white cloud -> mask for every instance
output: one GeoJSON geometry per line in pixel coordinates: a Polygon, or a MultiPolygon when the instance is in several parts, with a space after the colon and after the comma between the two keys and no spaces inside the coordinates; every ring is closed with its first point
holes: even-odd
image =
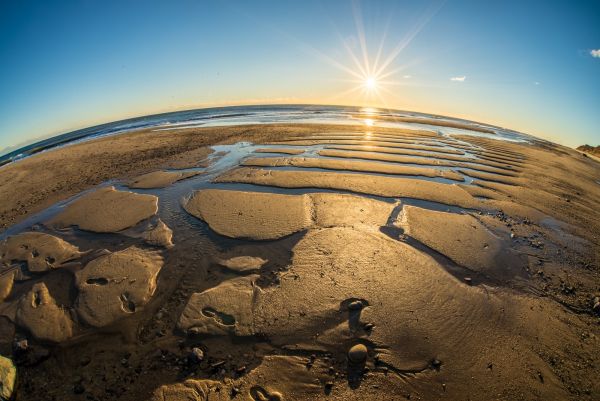
{"type": "Polygon", "coordinates": [[[450,79],[451,81],[460,82],[464,82],[466,80],[466,76],[460,76],[456,77],[451,77],[450,79]]]}
{"type": "Polygon", "coordinates": [[[590,51],[590,55],[595,58],[600,58],[600,49],[593,49],[590,51]]]}
{"type": "Polygon", "coordinates": [[[535,80],[534,85],[538,86],[539,84],[540,86],[540,82],[536,81],[535,80]]]}
{"type": "Polygon", "coordinates": [[[410,75],[404,75],[403,78],[405,79],[409,79],[413,77],[410,75]]]}

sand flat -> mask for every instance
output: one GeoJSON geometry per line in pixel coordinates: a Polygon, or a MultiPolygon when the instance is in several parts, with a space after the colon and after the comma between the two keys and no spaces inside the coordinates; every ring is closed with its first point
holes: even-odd
{"type": "Polygon", "coordinates": [[[448,257],[458,264],[475,271],[482,272],[494,277],[509,277],[514,274],[523,274],[523,263],[509,249],[511,245],[508,234],[502,239],[490,232],[487,228],[471,215],[441,212],[410,206],[405,206],[397,224],[404,228],[405,233],[438,252],[448,257]]]}
{"type": "MultiPolygon", "coordinates": [[[[465,161],[441,160],[431,152],[422,157],[386,153],[403,161],[314,155],[323,145],[305,148],[315,168],[296,165],[302,157],[268,155],[265,165],[236,169],[259,144],[307,136],[351,137],[359,140],[371,130],[371,139],[395,139],[394,129],[308,125],[190,128],[159,135],[152,132],[126,134],[45,152],[0,168],[0,218],[1,224],[32,216],[15,233],[44,231],[86,251],[74,261],[31,274],[25,260],[5,261],[0,270],[0,300],[5,287],[7,296],[0,306],[0,352],[13,353],[16,339],[28,338],[27,358],[45,358],[32,365],[19,362],[20,375],[27,381],[17,389],[19,399],[55,398],[73,401],[86,396],[134,401],[155,395],[159,401],[196,399],[301,400],[311,399],[368,400],[404,398],[419,399],[495,399],[595,399],[600,389],[594,364],[600,336],[594,306],[598,288],[599,166],[596,162],[562,146],[534,140],[530,144],[508,143],[487,138],[455,139],[437,136],[412,136],[408,142],[431,141],[474,154],[465,161]],[[76,194],[107,180],[126,181],[133,176],[170,168],[185,161],[196,165],[207,144],[224,145],[227,160],[212,158],[205,163],[221,177],[207,176],[151,191],[160,198],[161,210],[125,230],[100,234],[45,224],[47,212],[32,217],[33,208],[76,194]],[[37,303],[42,284],[50,298],[42,312],[63,311],[72,319],[73,336],[55,341],[43,340],[16,317],[20,302],[37,303]],[[445,184],[420,175],[379,177],[381,173],[322,169],[321,160],[341,162],[408,167],[436,171],[441,167],[482,173],[471,183],[445,184]],[[214,227],[225,209],[232,237],[222,236],[184,212],[180,201],[216,189],[213,205],[197,205],[213,212],[214,227]],[[294,235],[282,229],[266,241],[246,236],[265,227],[280,227],[283,214],[293,214],[294,235]],[[161,271],[157,280],[137,274],[138,256],[161,271]],[[82,294],[104,324],[89,322],[82,312],[82,294]],[[277,197],[279,212],[272,213],[264,196],[277,197]],[[84,395],[75,394],[74,387],[77,375],[83,378],[84,395]],[[238,289],[230,281],[255,275],[238,289]],[[349,352],[357,347],[365,352],[355,361],[349,352]],[[81,279],[96,262],[104,267],[81,279]],[[185,310],[191,324],[177,326],[185,310]],[[147,301],[137,300],[154,287],[147,301]],[[173,233],[178,246],[166,244],[173,233]],[[137,367],[154,375],[132,373],[137,367]],[[422,196],[423,202],[402,195],[422,196]],[[126,253],[110,262],[110,255],[126,253]]],[[[61,320],[48,317],[56,328],[61,320]]]]}
{"type": "Polygon", "coordinates": [[[184,209],[189,213],[207,222],[214,231],[222,235],[234,238],[247,238],[257,240],[263,240],[279,238],[301,230],[311,225],[310,201],[307,197],[301,196],[260,193],[251,193],[240,191],[227,191],[210,189],[197,192],[186,204],[184,209]]]}
{"type": "Polygon", "coordinates": [[[362,225],[381,226],[385,225],[396,204],[348,194],[312,193],[301,195],[282,195],[270,193],[213,189],[205,189],[196,192],[185,206],[186,210],[193,215],[205,221],[217,233],[233,238],[246,238],[256,240],[277,239],[311,227],[351,226],[362,225]]]}
{"type": "Polygon", "coordinates": [[[142,221],[156,214],[158,210],[158,198],[153,195],[144,195],[118,190],[111,186],[98,189],[77,199],[66,207],[66,209],[50,220],[49,224],[58,228],[64,228],[74,225],[83,230],[97,232],[117,232],[133,226],[142,221]]]}

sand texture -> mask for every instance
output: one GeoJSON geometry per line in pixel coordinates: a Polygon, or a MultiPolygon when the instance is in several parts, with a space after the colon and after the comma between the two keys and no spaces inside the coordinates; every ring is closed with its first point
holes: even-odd
{"type": "Polygon", "coordinates": [[[78,248],[59,238],[51,235],[39,232],[26,232],[15,236],[10,237],[0,244],[0,253],[2,262],[5,266],[17,262],[25,262],[28,271],[38,273],[47,271],[59,267],[64,263],[80,257],[78,248]]]}
{"type": "Polygon", "coordinates": [[[76,312],[87,324],[97,327],[105,326],[129,314],[135,313],[149,301],[156,289],[156,278],[162,266],[162,260],[158,255],[135,248],[128,248],[124,250],[100,257],[92,261],[76,274],[77,289],[79,293],[76,302],[76,312]]]}
{"type": "Polygon", "coordinates": [[[37,283],[32,288],[19,302],[16,317],[16,321],[30,332],[34,338],[45,341],[60,342],[69,338],[72,334],[72,322],[67,311],[57,305],[55,301],[50,294],[47,287],[42,283],[37,283]]]}
{"type": "Polygon", "coordinates": [[[157,196],[135,194],[131,192],[119,191],[112,187],[105,187],[85,195],[67,206],[65,210],[48,223],[61,229],[73,225],[83,230],[103,233],[110,232],[117,232],[133,226],[157,213],[157,196]]]}
{"type": "Polygon", "coordinates": [[[494,134],[496,127],[441,118],[415,119],[404,120],[415,129],[312,124],[275,124],[140,131],[73,144],[0,167],[0,257],[0,377],[9,379],[18,373],[18,386],[4,387],[21,399],[158,401],[419,400],[600,400],[598,376],[600,337],[600,163],[576,151],[540,140],[520,143],[504,141],[494,134]],[[474,130],[478,135],[440,135],[435,126],[474,130]]]}
{"type": "Polygon", "coordinates": [[[184,172],[162,171],[156,171],[133,178],[128,184],[129,188],[147,189],[158,188],[162,188],[184,179],[192,177],[200,173],[197,172],[184,172]]]}

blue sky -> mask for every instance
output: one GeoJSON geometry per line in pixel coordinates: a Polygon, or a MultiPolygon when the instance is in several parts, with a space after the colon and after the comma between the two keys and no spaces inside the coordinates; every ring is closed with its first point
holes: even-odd
{"type": "Polygon", "coordinates": [[[249,103],[319,103],[382,106],[449,115],[505,126],[572,146],[587,143],[600,145],[600,57],[592,57],[592,50],[600,48],[600,1],[374,1],[363,2],[335,1],[133,1],[6,1],[0,3],[0,148],[88,126],[129,117],[190,108],[249,103]],[[365,91],[363,81],[375,72],[375,60],[383,37],[378,66],[390,57],[391,61],[378,77],[375,90],[365,91]]]}

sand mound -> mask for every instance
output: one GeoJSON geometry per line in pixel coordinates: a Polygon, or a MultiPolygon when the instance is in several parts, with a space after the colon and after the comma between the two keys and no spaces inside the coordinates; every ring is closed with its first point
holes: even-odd
{"type": "Polygon", "coordinates": [[[189,178],[201,174],[198,172],[186,172],[164,171],[157,171],[149,173],[137,177],[130,181],[127,185],[131,188],[147,189],[158,188],[162,188],[181,180],[189,178]]]}
{"type": "Polygon", "coordinates": [[[0,273],[0,302],[2,302],[10,295],[14,282],[15,272],[12,268],[11,270],[0,273]]]}
{"type": "Polygon", "coordinates": [[[164,385],[155,390],[150,400],[153,401],[229,401],[231,398],[228,393],[222,388],[223,386],[220,382],[212,380],[198,380],[190,379],[181,383],[177,383],[168,385],[164,385]]]}
{"type": "Polygon", "coordinates": [[[105,326],[121,318],[137,311],[147,303],[153,295],[156,288],[156,278],[162,266],[162,258],[156,253],[142,250],[134,247],[130,248],[94,259],[81,270],[76,273],[76,283],[79,293],[76,302],[76,311],[83,320],[90,325],[98,327],[105,326]]]}
{"type": "Polygon", "coordinates": [[[185,206],[187,212],[207,222],[212,229],[222,235],[235,238],[246,238],[260,240],[279,238],[301,230],[310,225],[311,219],[309,201],[306,197],[299,196],[262,193],[251,193],[240,191],[209,190],[197,191],[185,206]]]}
{"type": "Polygon", "coordinates": [[[16,368],[14,364],[10,359],[0,355],[0,400],[5,401],[12,399],[13,392],[16,384],[17,373],[16,368]]]}
{"type": "Polygon", "coordinates": [[[57,305],[55,301],[51,296],[48,289],[44,283],[36,283],[31,290],[19,301],[16,316],[16,320],[17,324],[25,328],[36,338],[43,341],[61,342],[72,336],[73,330],[73,323],[67,311],[57,305]]]}
{"type": "Polygon", "coordinates": [[[169,248],[173,246],[172,237],[173,234],[171,229],[161,220],[159,219],[156,226],[146,231],[142,235],[142,237],[147,244],[158,247],[162,247],[169,248]]]}
{"type": "Polygon", "coordinates": [[[59,267],[64,263],[74,259],[80,256],[78,248],[59,238],[48,234],[37,232],[26,232],[8,238],[0,244],[0,255],[2,255],[2,263],[7,265],[15,262],[26,262],[28,270],[32,272],[44,272],[59,267]]]}
{"type": "Polygon", "coordinates": [[[380,226],[385,225],[395,205],[393,204],[358,196],[343,194],[318,193],[302,195],[282,195],[267,193],[208,189],[196,192],[185,207],[189,213],[207,222],[211,228],[219,234],[234,238],[246,238],[258,240],[279,238],[310,227],[353,226],[362,224],[380,226]]]}
{"type": "Polygon", "coordinates": [[[281,401],[294,399],[294,395],[302,394],[304,399],[323,399],[323,384],[328,378],[326,372],[327,366],[320,362],[313,364],[309,370],[306,365],[306,359],[298,356],[265,356],[259,366],[241,378],[223,383],[204,379],[197,380],[191,379],[181,383],[162,386],[155,391],[151,401],[183,401],[187,400],[208,401],[223,401],[232,399],[232,389],[236,389],[236,399],[251,401],[281,401]]]}
{"type": "Polygon", "coordinates": [[[441,212],[410,206],[405,206],[397,224],[404,228],[406,234],[448,257],[461,266],[498,277],[509,276],[519,271],[523,263],[510,249],[510,237],[502,239],[490,232],[487,228],[471,215],[441,212]]]}
{"type": "Polygon", "coordinates": [[[158,209],[158,197],[151,195],[142,195],[124,191],[119,191],[112,187],[106,187],[94,191],[76,200],[57,216],[50,220],[50,224],[59,228],[75,225],[83,230],[107,233],[120,231],[133,226],[157,213],[158,209]]]}
{"type": "Polygon", "coordinates": [[[242,273],[258,271],[268,260],[263,259],[259,257],[245,256],[239,256],[224,260],[219,261],[220,265],[237,272],[242,273]]]}
{"type": "Polygon", "coordinates": [[[193,294],[190,298],[179,320],[178,327],[183,330],[195,334],[202,334],[221,335],[231,333],[242,336],[254,335],[254,324],[253,313],[254,301],[260,289],[253,284],[258,275],[252,275],[226,281],[215,287],[202,292],[193,294]]]}

